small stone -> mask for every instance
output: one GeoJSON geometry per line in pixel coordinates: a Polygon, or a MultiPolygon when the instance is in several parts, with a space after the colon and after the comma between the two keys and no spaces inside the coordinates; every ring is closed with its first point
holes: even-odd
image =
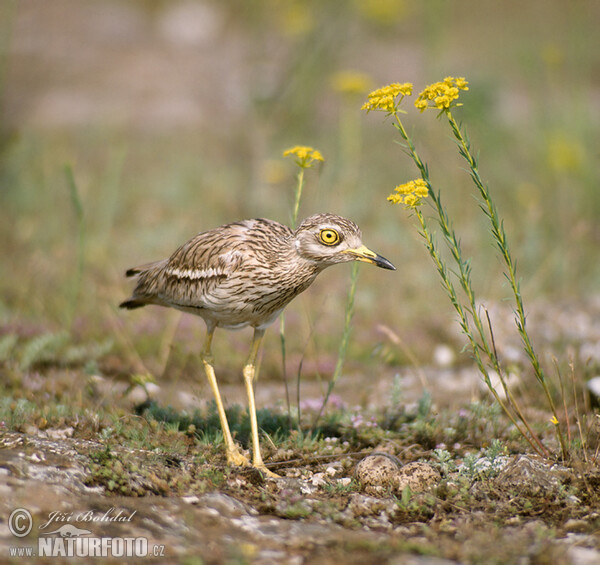
{"type": "Polygon", "coordinates": [[[521,517],[522,516],[513,516],[506,519],[505,524],[508,526],[516,526],[521,525],[523,521],[521,517]]]}
{"type": "Polygon", "coordinates": [[[217,511],[221,517],[234,518],[248,515],[248,510],[244,504],[236,499],[223,493],[214,492],[212,493],[207,493],[199,497],[198,503],[204,508],[210,508],[217,511]]]}
{"type": "Polygon", "coordinates": [[[372,516],[378,516],[384,513],[389,514],[393,514],[397,508],[396,503],[389,500],[381,500],[383,499],[356,493],[351,495],[347,509],[347,510],[354,518],[372,516]]]}
{"type": "Polygon", "coordinates": [[[48,437],[55,440],[59,440],[69,438],[73,436],[74,431],[73,427],[70,426],[65,428],[59,429],[49,429],[45,431],[48,437]]]}
{"type": "Polygon", "coordinates": [[[328,484],[326,479],[325,478],[325,473],[315,473],[310,480],[312,485],[317,487],[324,486],[328,484]]]}
{"type": "Polygon", "coordinates": [[[128,399],[135,404],[140,404],[146,401],[150,398],[154,398],[158,397],[161,389],[157,384],[151,382],[145,383],[145,387],[140,386],[136,386],[130,391],[128,395],[128,399]]]}
{"type": "Polygon", "coordinates": [[[314,494],[317,490],[317,487],[313,484],[309,484],[306,482],[302,482],[300,486],[300,490],[301,494],[306,495],[310,495],[314,494]]]}
{"type": "Polygon", "coordinates": [[[597,565],[600,561],[600,552],[591,548],[575,546],[570,547],[567,551],[568,565],[597,565]]]}
{"type": "Polygon", "coordinates": [[[524,455],[519,455],[514,457],[510,463],[504,467],[495,480],[496,484],[501,488],[505,490],[515,490],[525,496],[533,496],[542,495],[553,491],[559,486],[560,482],[557,477],[546,463],[538,459],[524,455]]]}
{"type": "Polygon", "coordinates": [[[445,344],[440,344],[434,348],[433,355],[433,359],[436,365],[443,368],[451,367],[455,363],[456,355],[453,349],[449,345],[445,344]]]}
{"type": "Polygon", "coordinates": [[[600,399],[600,376],[596,376],[589,380],[586,385],[587,388],[590,392],[596,399],[600,399]]]}
{"type": "Polygon", "coordinates": [[[569,532],[580,533],[585,533],[590,529],[590,525],[587,521],[579,519],[568,519],[564,525],[565,530],[569,532]]]}
{"type": "Polygon", "coordinates": [[[400,461],[394,456],[389,454],[376,452],[362,459],[357,465],[355,471],[355,476],[362,487],[383,487],[391,485],[394,479],[401,467],[400,461]]]}
{"type": "Polygon", "coordinates": [[[394,480],[396,490],[400,493],[408,486],[412,492],[423,492],[438,484],[441,479],[440,473],[429,464],[420,462],[413,462],[407,464],[401,468],[394,480]]]}

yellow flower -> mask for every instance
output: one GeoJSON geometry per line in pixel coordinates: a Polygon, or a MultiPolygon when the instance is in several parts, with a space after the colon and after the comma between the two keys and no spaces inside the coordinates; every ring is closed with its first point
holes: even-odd
{"type": "Polygon", "coordinates": [[[416,179],[401,185],[399,185],[395,188],[393,193],[388,196],[387,200],[395,204],[403,204],[408,208],[416,207],[421,204],[421,199],[428,197],[428,187],[426,182],[422,179],[416,179]]]}
{"type": "Polygon", "coordinates": [[[393,83],[369,93],[367,102],[360,108],[367,111],[376,110],[381,110],[390,113],[397,111],[400,103],[405,96],[411,96],[413,87],[412,83],[393,83]],[[401,96],[400,100],[396,102],[397,96],[401,96]]]}
{"type": "Polygon", "coordinates": [[[551,420],[550,421],[553,425],[557,426],[559,423],[558,418],[557,420],[556,416],[552,416],[551,420]]]}
{"type": "Polygon", "coordinates": [[[445,110],[462,105],[454,102],[459,98],[459,90],[468,90],[468,81],[463,77],[446,77],[444,80],[427,86],[419,95],[415,103],[416,108],[422,112],[428,108],[435,108],[439,110],[445,110]]]}
{"type": "Polygon", "coordinates": [[[356,71],[348,70],[350,71],[341,71],[332,75],[331,82],[333,89],[343,94],[352,95],[362,95],[372,87],[372,82],[371,77],[367,74],[356,71]]]}
{"type": "Polygon", "coordinates": [[[469,90],[468,85],[468,81],[466,81],[464,77],[458,77],[454,79],[454,82],[457,88],[461,90],[469,90]]]}
{"type": "Polygon", "coordinates": [[[295,146],[295,147],[288,149],[283,152],[283,156],[297,156],[296,164],[302,168],[309,168],[313,166],[316,161],[324,162],[324,159],[319,151],[307,146],[295,146]]]}
{"type": "Polygon", "coordinates": [[[441,109],[449,108],[450,107],[450,103],[452,99],[448,96],[443,95],[435,98],[434,103],[436,107],[436,108],[441,109]]]}

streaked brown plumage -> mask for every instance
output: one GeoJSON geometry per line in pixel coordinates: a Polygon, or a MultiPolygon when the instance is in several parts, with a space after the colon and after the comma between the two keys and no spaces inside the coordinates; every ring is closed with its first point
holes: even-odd
{"type": "Polygon", "coordinates": [[[386,259],[367,249],[362,243],[360,230],[354,222],[331,214],[317,214],[305,219],[295,231],[277,222],[264,219],[247,220],[226,225],[199,234],[183,245],[168,259],[129,269],[126,276],[137,276],[137,285],[131,297],[119,306],[132,309],[151,304],[171,307],[200,316],[206,321],[207,336],[203,353],[203,363],[217,403],[230,463],[245,465],[250,464],[237,450],[230,433],[214,375],[211,351],[212,336],[216,327],[233,328],[252,326],[255,332],[250,354],[243,371],[249,400],[253,441],[253,465],[273,476],[266,468],[260,455],[252,383],[255,376],[255,363],[265,329],[295,296],[307,289],[321,271],[334,264],[356,260],[372,263],[380,267],[393,270],[394,266],[386,259]]]}

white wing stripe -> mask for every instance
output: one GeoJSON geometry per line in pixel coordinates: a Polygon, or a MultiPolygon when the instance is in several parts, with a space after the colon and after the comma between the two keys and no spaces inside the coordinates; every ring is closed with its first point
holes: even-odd
{"type": "Polygon", "coordinates": [[[166,270],[166,275],[172,276],[183,279],[196,280],[222,276],[225,274],[222,269],[216,269],[212,268],[206,269],[187,269],[171,268],[166,270]]]}

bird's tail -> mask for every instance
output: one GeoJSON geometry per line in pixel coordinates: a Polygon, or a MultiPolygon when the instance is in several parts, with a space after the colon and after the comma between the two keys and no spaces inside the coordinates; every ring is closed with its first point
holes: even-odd
{"type": "Polygon", "coordinates": [[[120,308],[123,308],[131,310],[145,306],[148,302],[137,299],[132,298],[122,302],[119,305],[120,308]]]}
{"type": "Polygon", "coordinates": [[[167,259],[155,262],[149,263],[136,267],[128,269],[125,274],[128,277],[139,276],[138,283],[131,297],[127,300],[119,304],[119,307],[131,310],[145,306],[145,305],[155,303],[153,288],[156,281],[156,273],[162,269],[167,262],[167,259]]]}

